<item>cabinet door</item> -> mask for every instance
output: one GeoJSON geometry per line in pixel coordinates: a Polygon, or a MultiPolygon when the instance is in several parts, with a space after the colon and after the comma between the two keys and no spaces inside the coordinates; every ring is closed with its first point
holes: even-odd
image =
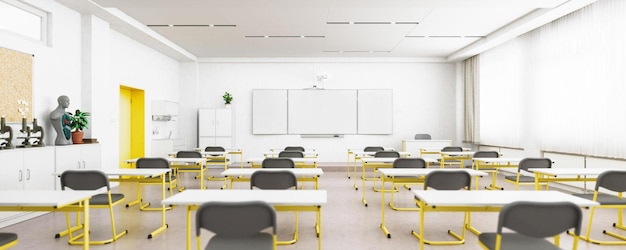
{"type": "Polygon", "coordinates": [[[206,136],[215,136],[215,129],[216,125],[215,116],[215,109],[199,109],[198,114],[198,135],[199,137],[206,136]]]}
{"type": "Polygon", "coordinates": [[[61,173],[66,170],[82,168],[82,164],[81,157],[80,147],[76,146],[55,146],[55,173],[61,173]]]}
{"type": "Polygon", "coordinates": [[[215,137],[199,137],[199,139],[198,143],[199,143],[198,147],[203,149],[208,146],[216,146],[216,144],[215,137]]]}
{"type": "Polygon", "coordinates": [[[41,149],[33,149],[24,151],[24,190],[54,190],[56,182],[59,182],[58,177],[54,175],[55,171],[54,161],[55,153],[54,148],[43,148],[41,149]]]}
{"type": "Polygon", "coordinates": [[[230,109],[216,109],[216,127],[215,136],[231,136],[232,132],[232,110],[230,109]]]}
{"type": "Polygon", "coordinates": [[[93,169],[101,169],[102,167],[102,159],[101,146],[98,144],[91,144],[87,145],[82,145],[80,146],[81,152],[81,160],[82,168],[93,169]]]}
{"type": "Polygon", "coordinates": [[[0,152],[0,167],[2,167],[0,178],[0,190],[23,190],[24,171],[22,170],[24,162],[23,163],[24,156],[22,150],[8,150],[0,152]]]}

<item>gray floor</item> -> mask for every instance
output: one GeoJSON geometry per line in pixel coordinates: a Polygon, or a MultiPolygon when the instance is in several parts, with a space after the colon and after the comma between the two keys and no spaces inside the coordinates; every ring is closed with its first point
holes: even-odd
{"type": "MultiPolygon", "coordinates": [[[[381,221],[381,195],[372,191],[370,183],[366,192],[369,207],[365,207],[361,202],[361,190],[357,191],[352,187],[354,179],[347,179],[344,167],[325,167],[325,172],[320,181],[320,189],[328,190],[328,203],[322,210],[322,245],[324,249],[419,249],[419,242],[409,233],[418,227],[418,213],[409,211],[394,211],[386,207],[386,224],[393,237],[387,238],[379,228],[381,221]]],[[[91,249],[185,249],[185,208],[177,207],[167,213],[167,221],[169,228],[163,233],[152,239],[147,239],[147,235],[160,225],[160,212],[140,212],[137,207],[126,208],[120,205],[116,210],[116,222],[118,230],[128,229],[129,234],[111,244],[99,246],[95,245],[91,249]]],[[[43,216],[1,229],[4,232],[16,232],[19,236],[19,244],[12,249],[81,249],[81,246],[68,246],[66,237],[55,240],[54,234],[66,228],[64,213],[50,213],[43,216]]],[[[426,215],[427,238],[434,240],[452,240],[447,233],[448,228],[461,233],[462,213],[441,213],[430,213],[426,215]]],[[[317,240],[314,229],[315,217],[313,213],[300,213],[300,231],[299,240],[295,245],[279,246],[279,249],[317,249],[317,240]]],[[[98,209],[92,211],[92,239],[103,239],[111,236],[107,210],[98,209]]],[[[618,215],[615,209],[601,209],[596,214],[592,236],[602,239],[613,239],[600,233],[604,229],[612,230],[611,225],[618,215]]],[[[497,213],[472,213],[472,224],[481,231],[490,231],[496,228],[497,213]]],[[[293,213],[284,212],[278,215],[279,233],[279,240],[285,240],[291,237],[294,228],[293,213]]],[[[453,246],[426,246],[426,249],[479,249],[476,236],[467,232],[465,244],[453,246]]],[[[409,191],[401,190],[396,201],[398,206],[415,207],[409,191]]],[[[124,183],[114,191],[125,193],[127,202],[136,198],[135,185],[124,183]]],[[[579,249],[623,249],[625,246],[601,246],[580,241],[579,249]]],[[[145,188],[147,200],[157,204],[160,194],[155,186],[145,188]]],[[[571,249],[572,237],[564,235],[561,239],[561,246],[566,249],[571,249]]],[[[183,180],[183,184],[193,188],[199,184],[189,176],[183,180]]],[[[513,187],[500,179],[499,183],[509,190],[513,187]]],[[[209,188],[216,188],[222,183],[208,182],[209,188]]],[[[588,211],[584,211],[583,224],[586,228],[588,211]]],[[[490,178],[481,178],[481,186],[488,184],[490,178]]],[[[249,188],[245,183],[238,183],[234,188],[249,188]]],[[[207,241],[210,234],[205,232],[203,242],[207,241]]]]}

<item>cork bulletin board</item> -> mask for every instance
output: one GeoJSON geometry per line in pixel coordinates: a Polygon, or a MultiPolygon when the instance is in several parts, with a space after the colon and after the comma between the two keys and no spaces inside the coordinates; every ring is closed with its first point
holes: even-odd
{"type": "Polygon", "coordinates": [[[7,122],[20,122],[25,115],[27,121],[32,121],[32,69],[33,55],[3,48],[0,48],[0,115],[5,116],[7,122]]]}

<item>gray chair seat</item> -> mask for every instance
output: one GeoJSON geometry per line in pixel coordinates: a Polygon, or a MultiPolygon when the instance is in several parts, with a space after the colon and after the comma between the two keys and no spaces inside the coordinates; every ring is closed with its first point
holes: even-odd
{"type": "MultiPolygon", "coordinates": [[[[527,250],[531,249],[536,250],[541,250],[562,249],[557,247],[549,241],[544,239],[530,237],[519,234],[513,233],[503,233],[502,236],[501,249],[512,250],[527,250]]],[[[490,249],[495,249],[496,238],[497,234],[495,233],[483,233],[479,235],[479,241],[481,242],[490,249]]]]}
{"type": "Polygon", "coordinates": [[[17,234],[13,233],[0,233],[0,247],[12,242],[18,239],[18,238],[17,234]]]}
{"type": "Polygon", "coordinates": [[[248,237],[243,238],[239,237],[233,237],[215,236],[211,238],[209,242],[205,248],[207,250],[217,249],[222,250],[239,250],[243,249],[250,250],[269,250],[273,249],[273,242],[272,235],[267,233],[258,233],[258,234],[248,237]]]}
{"type": "MultiPolygon", "coordinates": [[[[519,181],[521,183],[526,183],[535,182],[535,178],[530,176],[520,176],[519,181]]],[[[511,175],[509,176],[505,176],[505,179],[508,180],[515,182],[517,180],[517,176],[515,175],[511,175]]]]}
{"type": "MultiPolygon", "coordinates": [[[[97,194],[90,199],[90,205],[108,205],[109,203],[107,194],[97,194]]],[[[113,193],[111,195],[112,204],[120,200],[124,199],[124,195],[123,194],[113,193]]]]}
{"type": "MultiPolygon", "coordinates": [[[[598,194],[597,200],[596,201],[602,205],[626,205],[626,199],[621,199],[616,196],[604,194],[598,194]]],[[[594,194],[572,194],[575,196],[590,200],[594,200],[593,199],[594,194]]]]}

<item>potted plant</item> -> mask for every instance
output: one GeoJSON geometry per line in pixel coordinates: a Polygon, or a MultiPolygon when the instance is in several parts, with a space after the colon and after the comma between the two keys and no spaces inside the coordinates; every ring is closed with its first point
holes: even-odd
{"type": "Polygon", "coordinates": [[[68,113],[70,117],[70,128],[73,130],[72,135],[72,140],[74,144],[82,144],[83,142],[83,129],[87,128],[89,122],[88,118],[91,114],[88,112],[81,112],[81,111],[77,109],[75,113],[73,115],[70,111],[68,113]]]}
{"type": "Polygon", "coordinates": [[[225,103],[226,107],[230,107],[229,106],[233,98],[231,94],[228,92],[224,92],[226,93],[222,96],[225,103]]]}

